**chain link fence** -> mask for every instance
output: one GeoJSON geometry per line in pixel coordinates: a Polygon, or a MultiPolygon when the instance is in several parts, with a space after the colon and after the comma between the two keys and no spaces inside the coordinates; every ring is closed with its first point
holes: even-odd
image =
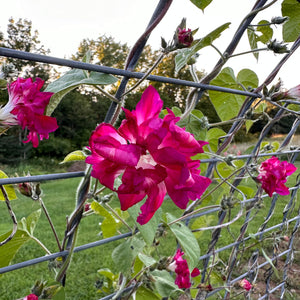
{"type": "MultiPolygon", "coordinates": [[[[247,199],[243,193],[238,200],[239,209],[234,208],[229,200],[224,198],[220,206],[216,207],[201,207],[198,213],[188,214],[195,210],[199,202],[194,202],[186,209],[184,221],[189,225],[194,219],[207,217],[213,215],[218,217],[217,225],[198,227],[194,233],[205,232],[210,235],[209,243],[200,245],[203,254],[199,259],[202,265],[201,274],[201,283],[206,283],[210,281],[214,264],[218,261],[218,257],[222,255],[222,261],[226,261],[226,274],[223,287],[203,290],[198,294],[196,299],[230,299],[230,294],[227,288],[245,278],[254,283],[260,288],[256,299],[290,299],[289,283],[295,250],[299,247],[297,234],[300,224],[300,208],[298,199],[300,182],[298,177],[294,186],[290,188],[290,196],[285,196],[286,203],[282,215],[282,221],[276,225],[271,222],[280,198],[276,194],[269,200],[270,204],[262,208],[263,201],[267,196],[258,191],[252,198],[247,199]],[[259,216],[261,220],[260,226],[250,236],[247,232],[252,221],[259,216]],[[223,233],[229,234],[232,241],[225,246],[220,247],[218,243],[223,233]],[[267,250],[262,250],[258,245],[265,239],[271,240],[267,250]],[[239,224],[239,230],[231,233],[231,227],[233,223],[239,224]],[[287,238],[283,245],[283,237],[287,238]],[[219,291],[223,291],[222,297],[219,291]]],[[[136,63],[148,38],[155,25],[163,16],[172,1],[160,1],[147,29],[131,52],[124,70],[81,62],[29,53],[6,48],[0,48],[0,56],[56,65],[116,75],[123,78],[116,96],[118,100],[123,93],[127,82],[132,78],[143,79],[146,74],[133,71],[136,63]]],[[[253,91],[244,91],[209,85],[210,77],[198,83],[174,78],[167,78],[160,76],[148,75],[147,80],[155,81],[195,88],[200,98],[204,91],[209,90],[242,95],[246,97],[238,117],[243,118],[256,99],[261,97],[263,85],[268,84],[275,76],[283,64],[297,48],[300,42],[299,37],[290,50],[274,69],[260,87],[253,91]]],[[[300,151],[299,145],[291,145],[291,141],[300,123],[299,114],[296,118],[293,125],[276,152],[259,153],[259,147],[274,124],[285,113],[285,108],[281,107],[273,120],[266,125],[251,153],[237,156],[231,156],[226,162],[230,164],[237,160],[244,160],[246,165],[250,167],[254,158],[275,156],[287,158],[289,162],[295,163],[300,151]]],[[[69,172],[65,173],[0,179],[0,186],[25,182],[40,182],[65,179],[85,176],[85,172],[69,172]]],[[[68,255],[69,250],[59,252],[0,268],[1,274],[68,255]]],[[[132,231],[121,235],[74,247],[74,253],[95,247],[100,247],[105,244],[132,236],[132,231]]],[[[244,121],[235,121],[227,135],[219,144],[217,154],[221,153],[231,141],[235,134],[242,125],[244,121]]],[[[224,158],[201,159],[202,164],[207,164],[207,176],[211,176],[220,162],[224,162],[224,158]]],[[[228,54],[256,14],[252,14],[245,19],[245,23],[227,48],[228,54]]],[[[230,186],[231,191],[237,191],[237,186],[246,175],[247,167],[234,175],[234,179],[230,186]]],[[[116,108],[116,103],[112,103],[106,118],[106,122],[110,120],[112,115],[116,108]]],[[[264,5],[266,1],[257,1],[255,10],[264,5]]],[[[248,299],[253,299],[250,290],[244,297],[248,299]]],[[[115,299],[115,293],[101,299],[115,299]]],[[[129,286],[122,293],[130,291],[133,287],[129,286]]],[[[226,179],[217,173],[222,180],[227,184],[226,179]]],[[[299,299],[295,294],[293,299],[299,299]]]]}

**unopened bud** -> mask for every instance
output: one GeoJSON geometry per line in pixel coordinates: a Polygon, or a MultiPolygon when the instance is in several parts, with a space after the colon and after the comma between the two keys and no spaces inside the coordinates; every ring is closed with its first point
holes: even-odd
{"type": "Polygon", "coordinates": [[[193,38],[192,32],[191,29],[179,28],[177,30],[178,42],[178,46],[181,48],[189,47],[191,46],[194,39],[193,38]]]}
{"type": "Polygon", "coordinates": [[[287,18],[289,17],[285,17],[277,16],[278,17],[274,17],[271,19],[271,23],[276,24],[282,24],[289,19],[287,18]]]}
{"type": "Polygon", "coordinates": [[[40,296],[41,295],[44,288],[46,284],[46,281],[41,281],[37,280],[31,290],[32,293],[38,296],[40,296]]]}
{"type": "Polygon", "coordinates": [[[84,210],[85,212],[90,210],[91,208],[91,204],[90,203],[86,203],[84,207],[84,210]]]}
{"type": "Polygon", "coordinates": [[[18,185],[18,189],[21,194],[27,197],[31,197],[32,195],[32,189],[31,184],[27,182],[23,182],[18,185]]]}
{"type": "Polygon", "coordinates": [[[38,182],[35,187],[35,191],[36,195],[40,196],[42,192],[40,188],[40,184],[38,182]]]}
{"type": "Polygon", "coordinates": [[[288,49],[286,44],[283,44],[283,42],[277,42],[275,38],[274,40],[269,42],[267,45],[268,49],[272,50],[275,53],[281,54],[285,53],[289,53],[290,52],[289,49],[288,49]]]}

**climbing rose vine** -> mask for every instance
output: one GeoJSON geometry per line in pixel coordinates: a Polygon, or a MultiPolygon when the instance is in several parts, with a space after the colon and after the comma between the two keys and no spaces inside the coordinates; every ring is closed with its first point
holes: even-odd
{"type": "Polygon", "coordinates": [[[268,159],[262,163],[259,169],[259,174],[257,178],[262,184],[262,188],[267,192],[267,194],[271,197],[274,191],[281,195],[289,195],[289,190],[284,184],[287,180],[286,178],[295,172],[298,169],[294,165],[285,161],[280,162],[280,161],[277,157],[273,157],[268,159]]]}
{"type": "Polygon", "coordinates": [[[208,143],[196,140],[193,135],[176,125],[180,118],[175,116],[171,110],[167,109],[168,113],[163,119],[158,118],[164,104],[158,93],[153,87],[149,86],[145,91],[135,110],[131,111],[124,108],[126,119],[122,121],[121,126],[117,131],[111,124],[101,123],[92,134],[89,142],[91,155],[87,157],[86,162],[92,165],[92,176],[96,178],[105,186],[117,192],[120,200],[122,210],[126,210],[147,197],[146,201],[141,207],[141,212],[136,221],[142,225],[147,223],[161,205],[167,192],[176,205],[181,209],[185,209],[189,201],[199,199],[212,181],[200,175],[200,160],[194,160],[190,158],[203,151],[202,147],[208,143]],[[118,188],[114,187],[115,179],[122,174],[122,183],[118,188]]]}
{"type": "Polygon", "coordinates": [[[0,121],[3,126],[9,127],[15,125],[20,125],[24,129],[27,127],[30,132],[27,136],[27,140],[24,143],[32,142],[33,147],[37,147],[40,140],[49,138],[49,133],[55,131],[58,127],[57,122],[55,118],[43,115],[53,93],[40,91],[44,83],[43,79],[36,78],[35,82],[30,78],[25,79],[23,78],[19,78],[8,86],[9,102],[2,108],[0,108],[0,121]]]}

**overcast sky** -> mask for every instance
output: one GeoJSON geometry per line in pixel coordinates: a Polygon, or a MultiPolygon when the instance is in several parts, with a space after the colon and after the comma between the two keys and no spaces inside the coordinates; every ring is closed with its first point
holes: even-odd
{"type": "MultiPolygon", "coordinates": [[[[20,18],[31,20],[33,24],[33,28],[38,30],[41,43],[51,50],[50,56],[64,57],[68,58],[75,53],[80,42],[83,38],[95,39],[101,35],[113,36],[117,42],[127,43],[131,47],[146,27],[159,0],[87,0],[83,1],[65,0],[54,0],[50,1],[40,0],[11,0],[5,2],[0,11],[0,31],[6,33],[8,20],[11,16],[16,20],[20,18]]],[[[151,35],[149,42],[155,50],[160,47],[160,37],[163,36],[167,41],[172,38],[175,29],[183,17],[187,17],[187,26],[193,29],[199,28],[195,38],[200,38],[219,26],[227,22],[231,22],[231,26],[214,44],[223,52],[243,17],[248,13],[256,0],[215,0],[206,9],[204,13],[188,0],[174,0],[166,16],[151,35]]],[[[258,74],[261,82],[267,76],[282,56],[269,52],[261,55],[261,59],[257,63],[252,54],[238,58],[233,58],[227,65],[233,67],[236,73],[242,68],[250,68],[258,74]]],[[[300,58],[299,52],[285,65],[280,73],[286,87],[289,88],[300,83],[298,74],[300,58]]],[[[210,71],[219,57],[216,51],[208,47],[201,51],[197,66],[201,69],[210,71]]],[[[263,13],[254,20],[258,23],[263,18],[269,20],[274,16],[280,15],[280,5],[282,1],[278,2],[268,13],[263,13]]],[[[249,49],[246,37],[237,51],[245,51],[249,49]]],[[[277,26],[279,35],[275,36],[280,40],[281,27],[277,26]]]]}

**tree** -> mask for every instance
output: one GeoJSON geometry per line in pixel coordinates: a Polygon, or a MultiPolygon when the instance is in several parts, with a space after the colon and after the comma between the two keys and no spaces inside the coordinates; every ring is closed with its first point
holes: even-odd
{"type": "MultiPolygon", "coordinates": [[[[130,50],[127,44],[123,44],[115,41],[113,37],[104,35],[95,40],[84,39],[79,45],[77,53],[71,57],[75,60],[81,60],[89,49],[92,52],[91,63],[93,63],[115,68],[123,69],[125,64],[126,58],[130,50]]],[[[183,107],[186,105],[183,101],[186,97],[188,93],[188,89],[183,86],[173,85],[157,82],[150,82],[159,92],[164,102],[164,107],[169,107],[176,106],[183,107]]],[[[153,65],[159,57],[161,52],[158,50],[153,50],[148,44],[144,49],[136,67],[135,71],[140,72],[147,72],[153,65]]],[[[174,59],[175,53],[169,53],[152,73],[154,75],[158,75],[168,77],[175,77],[175,64],[174,59]]],[[[126,108],[133,109],[145,87],[145,83],[150,83],[146,81],[141,86],[126,96],[126,108]]],[[[178,75],[182,79],[193,80],[188,67],[182,69],[178,75]]],[[[137,82],[137,79],[131,79],[128,85],[129,88],[137,82]]],[[[110,93],[114,94],[117,90],[117,86],[110,87],[110,93]]],[[[198,72],[199,77],[203,77],[203,72],[198,72]]]]}
{"type": "MultiPolygon", "coordinates": [[[[24,20],[20,18],[17,22],[12,18],[10,18],[7,28],[7,38],[4,38],[1,44],[2,47],[4,47],[27,52],[46,55],[50,53],[50,50],[45,49],[38,38],[39,35],[37,30],[33,30],[31,21],[24,19],[24,20]]],[[[13,65],[17,72],[17,76],[28,77],[39,77],[46,81],[49,79],[51,73],[54,69],[50,65],[38,63],[33,61],[29,61],[11,58],[9,57],[4,60],[5,63],[13,65]]],[[[1,35],[0,40],[1,42],[1,35]]]]}

